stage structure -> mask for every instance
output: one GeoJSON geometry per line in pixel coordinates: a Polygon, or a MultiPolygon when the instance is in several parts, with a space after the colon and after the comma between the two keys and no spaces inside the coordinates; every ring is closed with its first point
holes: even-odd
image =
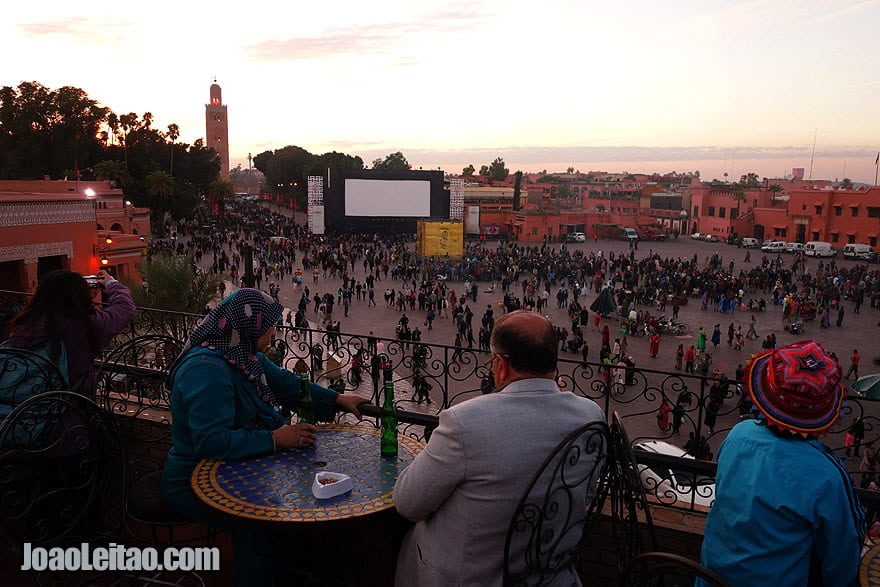
{"type": "Polygon", "coordinates": [[[417,222],[421,220],[450,220],[450,192],[444,188],[444,176],[442,171],[388,171],[341,169],[330,171],[323,201],[324,218],[327,226],[335,231],[352,233],[415,234],[417,222]]]}
{"type": "Polygon", "coordinates": [[[458,258],[463,255],[464,245],[464,230],[463,223],[459,221],[430,221],[418,220],[417,228],[416,253],[423,257],[443,257],[447,255],[451,257],[458,258]]]}
{"type": "Polygon", "coordinates": [[[450,220],[459,221],[463,221],[464,209],[464,179],[451,179],[449,183],[450,185],[450,220]]]}
{"type": "Polygon", "coordinates": [[[323,184],[323,176],[308,176],[308,193],[307,197],[308,211],[308,226],[310,231],[314,234],[322,235],[325,231],[325,222],[323,184]]]}

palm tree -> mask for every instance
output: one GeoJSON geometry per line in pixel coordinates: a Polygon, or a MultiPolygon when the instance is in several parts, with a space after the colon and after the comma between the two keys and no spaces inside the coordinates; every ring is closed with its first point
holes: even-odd
{"type": "MultiPolygon", "coordinates": [[[[155,170],[148,173],[144,179],[145,190],[151,201],[151,209],[153,213],[155,221],[159,221],[167,210],[170,208],[170,197],[174,194],[175,188],[175,183],[173,177],[164,171],[159,170],[155,170]]],[[[162,222],[154,223],[154,226],[158,226],[162,222]]]]}
{"type": "Polygon", "coordinates": [[[195,266],[191,257],[174,256],[167,254],[160,254],[137,264],[145,283],[141,284],[126,281],[132,292],[133,297],[137,306],[173,311],[190,312],[198,312],[218,296],[219,288],[224,276],[220,274],[198,270],[195,266]]]}
{"type": "Polygon", "coordinates": [[[779,193],[783,191],[783,188],[778,184],[773,184],[768,187],[768,191],[772,193],[772,198],[775,199],[779,193]]]}
{"type": "Polygon", "coordinates": [[[207,192],[209,199],[218,206],[220,214],[222,215],[225,209],[225,201],[232,198],[235,195],[233,183],[217,178],[208,185],[207,192]]]}
{"type": "Polygon", "coordinates": [[[848,178],[844,178],[841,182],[840,184],[840,188],[846,190],[851,189],[853,185],[852,181],[848,178]]]}
{"type": "Polygon", "coordinates": [[[111,181],[111,187],[124,187],[129,183],[130,178],[124,162],[115,160],[107,160],[97,163],[94,167],[96,178],[101,181],[111,181]]]}
{"type": "Polygon", "coordinates": [[[171,146],[170,153],[170,169],[169,173],[173,176],[173,160],[174,144],[176,140],[179,136],[179,128],[177,124],[173,123],[168,125],[168,132],[166,136],[170,139],[171,146]]]}

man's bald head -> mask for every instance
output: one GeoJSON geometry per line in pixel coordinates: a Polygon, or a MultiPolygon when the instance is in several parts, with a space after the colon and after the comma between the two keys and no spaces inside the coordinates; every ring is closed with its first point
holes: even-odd
{"type": "Polygon", "coordinates": [[[556,333],[550,321],[542,315],[527,311],[516,311],[504,315],[497,320],[492,331],[490,343],[493,352],[506,356],[511,368],[524,375],[543,377],[555,375],[558,357],[556,333]]]}

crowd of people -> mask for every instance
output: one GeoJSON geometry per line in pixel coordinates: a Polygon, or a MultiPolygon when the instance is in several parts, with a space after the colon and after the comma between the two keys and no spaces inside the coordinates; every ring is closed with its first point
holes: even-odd
{"type": "MultiPolygon", "coordinates": [[[[282,414],[308,400],[319,420],[330,420],[338,410],[360,415],[358,406],[369,399],[309,383],[277,365],[283,349],[273,341],[278,323],[307,326],[309,314],[329,332],[328,345],[340,345],[340,314],[376,307],[376,289],[383,290],[385,310],[398,312],[395,335],[413,347],[414,402],[431,401],[423,356],[417,352],[423,333],[439,319],[452,320],[456,349],[477,347],[488,354],[491,376],[481,396],[444,410],[426,448],[398,477],[393,499],[399,512],[415,524],[403,540],[397,567],[397,585],[502,584],[504,543],[510,516],[534,471],[556,445],[585,422],[606,420],[601,408],[588,398],[562,392],[555,378],[560,351],[588,359],[590,330],[599,338],[599,358],[606,381],[628,386],[635,371],[628,333],[612,333],[608,310],[586,308],[587,295],[610,291],[624,315],[649,323],[651,308],[661,313],[671,303],[675,317],[683,300],[698,299],[712,334],[700,324],[694,345],[677,345],[674,368],[710,374],[713,354],[723,342],[722,321],[739,311],[753,312],[748,335],[729,323],[726,344],[737,350],[756,338],[754,314],[765,296],[781,307],[784,323],[837,310],[850,301],[856,315],[867,298],[874,307],[880,291],[880,274],[861,264],[846,268],[820,261],[813,271],[797,256],[787,265],[780,257],[740,271],[717,255],[673,259],[648,251],[646,255],[570,251],[566,246],[470,243],[461,259],[418,257],[403,235],[309,235],[304,227],[255,203],[234,203],[219,226],[204,218],[179,225],[175,239],[153,243],[153,253],[191,254],[196,264],[246,282],[209,309],[170,368],[172,444],[163,472],[162,495],[185,517],[224,529],[234,537],[236,584],[273,584],[292,550],[266,554],[266,537],[212,516],[199,506],[190,482],[194,465],[204,458],[241,458],[307,448],[317,442],[314,424],[292,423],[282,414]],[[554,301],[570,322],[556,325],[542,314],[554,301]],[[286,310],[279,299],[283,287],[298,293],[297,310],[286,310]],[[480,283],[488,283],[489,302],[479,311],[480,283]],[[325,291],[327,277],[342,282],[335,291],[325,291]],[[253,252],[253,284],[249,270],[248,250],[253,252]]],[[[717,496],[706,523],[701,562],[733,584],[851,584],[867,528],[846,467],[818,438],[839,421],[847,391],[840,381],[858,373],[860,357],[855,348],[845,377],[837,357],[813,341],[780,346],[771,333],[762,343],[760,355],[738,367],[733,382],[720,373],[713,381],[705,411],[705,427],[712,435],[721,402],[737,382],[757,417],[743,414],[718,451],[717,496]]],[[[83,277],[65,271],[48,275],[32,301],[12,322],[11,342],[26,348],[59,337],[71,355],[69,376],[87,383],[96,353],[130,320],[135,309],[128,290],[103,271],[97,280],[110,299],[104,310],[95,308],[83,277]]],[[[675,405],[665,400],[657,416],[658,426],[678,434],[691,395],[683,391],[675,405]]],[[[370,369],[389,378],[391,366],[371,331],[368,341],[370,369]]],[[[713,459],[705,439],[690,437],[686,450],[698,459],[713,459]]],[[[648,355],[656,359],[661,343],[660,328],[647,324],[648,355]]],[[[574,509],[582,515],[596,487],[583,486],[574,509]]],[[[856,457],[865,429],[850,429],[856,457]]],[[[580,584],[574,566],[563,570],[567,583],[580,584]]],[[[874,468],[876,450],[868,443],[864,456],[874,468]]],[[[594,457],[578,464],[582,469],[596,466],[594,457]]],[[[360,354],[356,368],[366,368],[368,358],[360,354]]]]}
{"type": "Polygon", "coordinates": [[[622,340],[645,336],[649,357],[658,357],[668,327],[678,320],[680,308],[690,300],[706,313],[705,322],[713,326],[709,335],[700,324],[696,344],[676,352],[668,367],[708,375],[714,371],[713,358],[724,339],[722,329],[727,322],[727,348],[744,356],[776,342],[774,333],[759,338],[756,318],[770,307],[780,307],[785,331],[801,335],[806,321],[818,318],[821,326],[831,326],[830,316],[835,315],[837,327],[844,325],[845,305],[851,304],[855,314],[867,299],[873,307],[880,305],[880,272],[863,265],[840,267],[833,261],[819,260],[812,269],[799,254],[787,261],[780,255],[763,257],[755,266],[736,268],[733,259],[714,254],[674,258],[662,256],[649,249],[640,259],[633,247],[626,253],[574,250],[565,245],[523,245],[513,242],[469,242],[461,258],[417,256],[406,235],[327,234],[311,237],[303,224],[252,201],[231,203],[221,230],[207,216],[178,226],[179,242],[158,244],[157,249],[192,255],[204,267],[228,274],[232,280],[246,284],[243,244],[254,252],[253,286],[268,290],[276,297],[282,286],[300,299],[284,321],[302,328],[310,323],[324,328],[345,330],[339,319],[378,306],[377,297],[386,308],[403,314],[394,333],[400,340],[416,342],[441,319],[453,320],[452,339],[443,341],[456,347],[488,350],[489,332],[487,312],[479,309],[484,299],[488,311],[499,315],[521,309],[547,314],[551,306],[563,311],[569,320],[554,325],[561,350],[571,358],[592,359],[618,367],[633,361],[631,353],[614,352],[612,341],[619,328],[622,340]],[[609,288],[618,307],[613,311],[590,311],[586,299],[609,288]],[[327,278],[340,280],[342,285],[321,293],[327,278]],[[747,331],[737,320],[737,312],[749,314],[747,331]],[[589,334],[591,321],[602,338],[592,343],[589,334]],[[659,314],[670,308],[673,318],[661,323],[659,314]],[[610,322],[614,337],[603,334],[610,322]]]}

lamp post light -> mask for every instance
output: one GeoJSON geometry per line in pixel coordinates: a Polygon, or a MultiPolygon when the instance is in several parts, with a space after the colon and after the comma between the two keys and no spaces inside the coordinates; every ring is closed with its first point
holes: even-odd
{"type": "Polygon", "coordinates": [[[105,267],[109,265],[109,259],[104,253],[109,250],[113,242],[112,238],[108,236],[104,240],[105,243],[104,246],[93,246],[94,253],[96,257],[99,257],[100,266],[105,267]]]}

